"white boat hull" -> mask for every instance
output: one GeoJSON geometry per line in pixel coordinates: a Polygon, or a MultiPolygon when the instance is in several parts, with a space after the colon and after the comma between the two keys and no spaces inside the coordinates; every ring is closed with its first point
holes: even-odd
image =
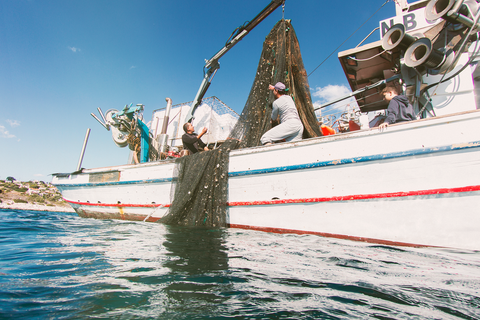
{"type": "MultiPolygon", "coordinates": [[[[388,244],[423,246],[438,246],[480,250],[480,215],[478,207],[480,200],[480,111],[421,120],[390,126],[383,132],[373,129],[288,143],[231,151],[229,164],[228,221],[230,226],[278,232],[304,233],[388,244]]],[[[151,163],[85,170],[81,174],[55,175],[52,181],[80,216],[86,217],[140,220],[156,221],[165,214],[170,203],[170,188],[174,161],[162,161],[151,163]]]]}

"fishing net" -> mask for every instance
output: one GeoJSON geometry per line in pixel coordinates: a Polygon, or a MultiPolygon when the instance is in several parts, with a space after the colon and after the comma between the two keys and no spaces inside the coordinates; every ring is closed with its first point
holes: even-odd
{"type": "Polygon", "coordinates": [[[228,197],[228,176],[229,154],[230,150],[261,145],[260,138],[271,126],[272,105],[275,99],[273,94],[268,88],[269,84],[283,82],[289,89],[288,93],[293,97],[300,117],[304,126],[304,138],[322,136],[314,113],[307,76],[303,63],[297,38],[292,26],[289,20],[281,20],[273,28],[265,40],[255,79],[245,106],[239,119],[230,134],[228,139],[217,149],[205,152],[200,152],[177,160],[173,179],[171,195],[172,203],[167,214],[159,222],[171,225],[218,227],[227,227],[226,209],[228,197]]]}
{"type": "Polygon", "coordinates": [[[268,89],[269,83],[273,85],[278,82],[284,83],[288,89],[287,93],[293,97],[300,117],[304,126],[303,139],[322,135],[314,112],[307,75],[304,67],[296,34],[289,20],[279,20],[264,41],[263,48],[254,82],[245,106],[236,125],[232,131],[229,137],[240,140],[239,148],[251,147],[260,145],[260,137],[272,127],[270,122],[273,103],[275,99],[273,92],[268,89]]]}

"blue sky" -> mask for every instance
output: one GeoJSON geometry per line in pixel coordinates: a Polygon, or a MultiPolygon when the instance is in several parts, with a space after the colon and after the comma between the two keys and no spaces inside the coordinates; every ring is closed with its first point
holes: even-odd
{"type": "MultiPolygon", "coordinates": [[[[87,128],[92,128],[82,167],[91,168],[127,163],[128,148],[118,148],[113,142],[110,134],[90,116],[100,106],[104,112],[110,108],[120,109],[131,103],[145,105],[144,116],[147,122],[151,120],[152,111],[166,106],[165,97],[171,97],[174,105],[193,100],[203,77],[204,60],[212,57],[225,43],[234,29],[253,18],[269,4],[271,0],[212,0],[198,1],[130,0],[0,0],[0,180],[12,175],[18,180],[51,180],[50,174],[57,172],[73,172],[76,168],[87,128]]],[[[384,4],[386,0],[370,0],[366,1],[286,0],[285,18],[290,19],[298,37],[306,71],[311,72],[378,9],[384,4]]],[[[216,96],[237,112],[241,112],[251,89],[265,36],[282,16],[281,6],[251,32],[220,60],[220,67],[205,97],[216,96]]],[[[348,85],[337,57],[337,52],[308,78],[314,102],[322,103],[345,91],[348,85]]],[[[377,26],[379,21],[396,15],[394,2],[390,1],[381,10],[341,47],[339,52],[354,47],[377,26]]],[[[377,30],[370,39],[375,42],[380,36],[377,30]]]]}

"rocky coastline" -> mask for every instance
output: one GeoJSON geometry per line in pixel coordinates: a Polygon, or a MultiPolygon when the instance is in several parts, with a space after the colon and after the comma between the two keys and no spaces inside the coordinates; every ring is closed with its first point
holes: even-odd
{"type": "Polygon", "coordinates": [[[7,180],[0,180],[0,209],[21,210],[47,211],[64,212],[74,212],[73,208],[68,203],[64,201],[60,193],[54,185],[40,181],[35,181],[21,182],[17,181],[12,177],[8,177],[7,180]]]}

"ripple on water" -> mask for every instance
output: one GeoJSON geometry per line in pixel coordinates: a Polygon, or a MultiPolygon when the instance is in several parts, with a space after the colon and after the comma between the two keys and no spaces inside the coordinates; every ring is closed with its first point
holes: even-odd
{"type": "Polygon", "coordinates": [[[480,253],[442,249],[419,249],[382,246],[303,235],[285,235],[235,229],[216,230],[168,227],[159,224],[110,220],[81,219],[75,214],[0,210],[0,318],[32,319],[39,318],[71,319],[98,318],[230,319],[234,318],[277,319],[477,319],[480,305],[480,253]]]}

